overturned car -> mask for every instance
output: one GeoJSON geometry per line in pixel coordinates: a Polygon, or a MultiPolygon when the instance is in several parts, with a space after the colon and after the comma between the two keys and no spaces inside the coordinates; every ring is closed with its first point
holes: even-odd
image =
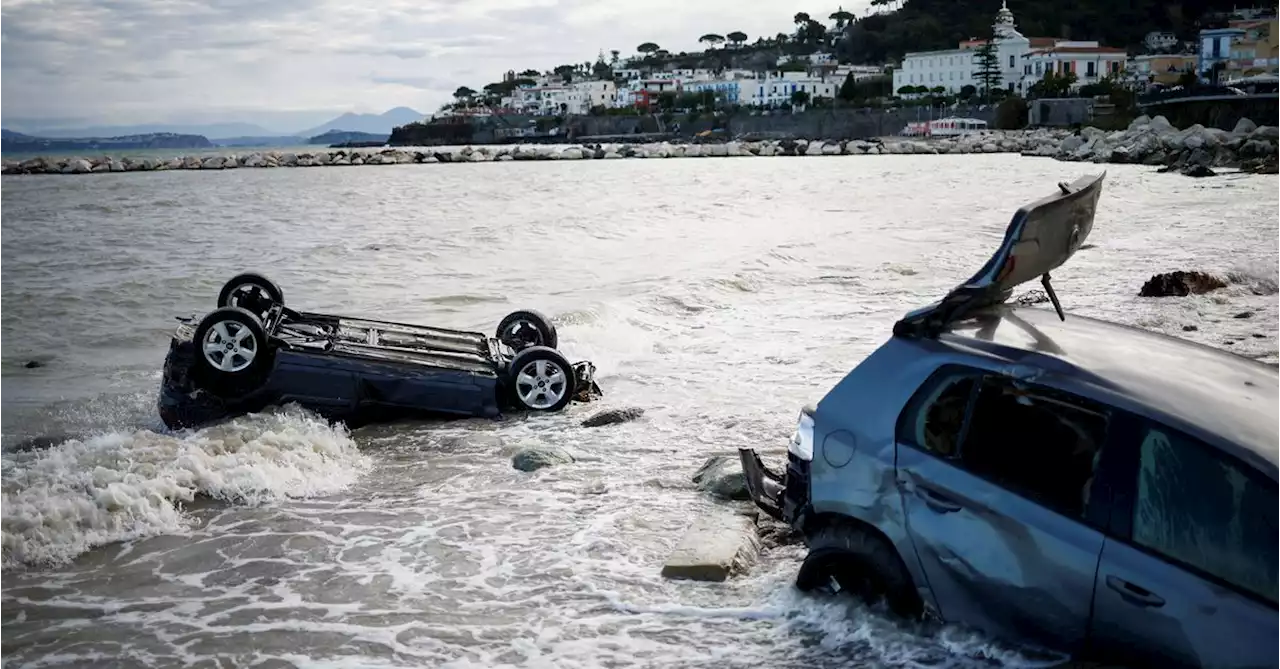
{"type": "Polygon", "coordinates": [[[591,361],[569,362],[557,349],[558,335],[553,323],[535,310],[513,311],[498,324],[495,335],[350,317],[295,311],[285,306],[283,291],[263,275],[247,272],[229,280],[219,294],[216,309],[202,318],[179,318],[165,361],[158,403],[160,418],[172,430],[294,402],[331,420],[354,425],[415,415],[498,416],[506,409],[542,412],[558,412],[573,401],[589,401],[601,394],[591,361]]]}
{"type": "Polygon", "coordinates": [[[795,579],[798,589],[846,591],[912,619],[925,616],[979,628],[993,635],[1082,658],[1137,667],[1275,667],[1277,643],[1277,467],[1279,376],[1271,365],[1175,337],[1063,312],[1049,276],[1080,248],[1093,226],[1104,175],[1059,185],[1059,192],[1017,210],[997,251],[976,274],[935,303],[904,315],[886,340],[815,405],[802,409],[783,472],[770,470],[751,449],[739,450],[749,492],[758,507],[802,532],[809,551],[795,579]],[[1008,304],[1013,287],[1040,278],[1053,310],[1008,304]]]}

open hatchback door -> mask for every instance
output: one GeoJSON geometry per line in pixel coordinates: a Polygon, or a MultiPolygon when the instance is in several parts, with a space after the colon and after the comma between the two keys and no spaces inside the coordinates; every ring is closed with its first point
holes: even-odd
{"type": "Polygon", "coordinates": [[[1060,318],[1066,318],[1050,282],[1050,272],[1064,264],[1081,246],[1091,230],[1105,172],[1096,176],[1083,177],[1072,183],[1059,183],[1057,193],[1022,207],[1015,214],[1007,229],[1002,243],[983,267],[970,279],[952,290],[937,303],[909,312],[894,325],[894,335],[908,337],[935,336],[951,324],[969,317],[979,310],[1006,301],[1016,286],[1039,277],[1060,318]]]}

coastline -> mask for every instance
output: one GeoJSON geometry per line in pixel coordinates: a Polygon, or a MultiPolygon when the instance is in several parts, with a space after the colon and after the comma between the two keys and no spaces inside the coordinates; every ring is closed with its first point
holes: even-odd
{"type": "Polygon", "coordinates": [[[20,161],[4,158],[2,174],[9,175],[240,169],[259,168],[501,162],[521,160],[589,160],[639,158],[918,155],[1014,153],[1077,162],[1144,164],[1174,170],[1192,176],[1213,176],[1213,168],[1228,168],[1263,174],[1276,174],[1277,128],[1242,120],[1232,132],[1196,125],[1183,130],[1174,129],[1163,116],[1140,117],[1126,130],[1109,132],[1091,127],[1080,129],[991,130],[954,137],[886,137],[848,140],[796,139],[694,143],[526,144],[437,147],[400,147],[308,150],[300,152],[275,150],[211,155],[185,155],[168,158],[42,156],[20,161]]]}

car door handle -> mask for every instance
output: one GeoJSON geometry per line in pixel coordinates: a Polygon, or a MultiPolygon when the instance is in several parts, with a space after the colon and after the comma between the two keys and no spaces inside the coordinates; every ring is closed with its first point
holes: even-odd
{"type": "Polygon", "coordinates": [[[1163,606],[1165,602],[1163,598],[1141,587],[1112,575],[1107,575],[1106,580],[1107,586],[1118,593],[1127,601],[1140,606],[1157,608],[1163,606]]]}
{"type": "Polygon", "coordinates": [[[915,487],[915,494],[931,509],[939,513],[947,513],[959,511],[961,506],[939,493],[924,486],[917,484],[915,487]]]}

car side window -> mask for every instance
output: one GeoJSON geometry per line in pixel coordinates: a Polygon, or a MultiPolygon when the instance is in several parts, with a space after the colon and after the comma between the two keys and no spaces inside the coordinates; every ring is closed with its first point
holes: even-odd
{"type": "Polygon", "coordinates": [[[1277,488],[1212,448],[1188,436],[1154,424],[1145,428],[1141,444],[1132,529],[1132,541],[1142,546],[1275,602],[1277,598],[1277,488]]]}
{"type": "Polygon", "coordinates": [[[934,453],[938,456],[948,458],[956,455],[963,432],[964,423],[969,402],[976,384],[976,375],[970,371],[944,370],[930,378],[908,405],[898,429],[898,439],[934,453]]]}
{"type": "Polygon", "coordinates": [[[986,375],[980,381],[970,420],[960,451],[960,463],[966,470],[1071,518],[1083,518],[1109,421],[1109,414],[1104,407],[1079,397],[1044,387],[1021,383],[1000,376],[986,375]]]}

